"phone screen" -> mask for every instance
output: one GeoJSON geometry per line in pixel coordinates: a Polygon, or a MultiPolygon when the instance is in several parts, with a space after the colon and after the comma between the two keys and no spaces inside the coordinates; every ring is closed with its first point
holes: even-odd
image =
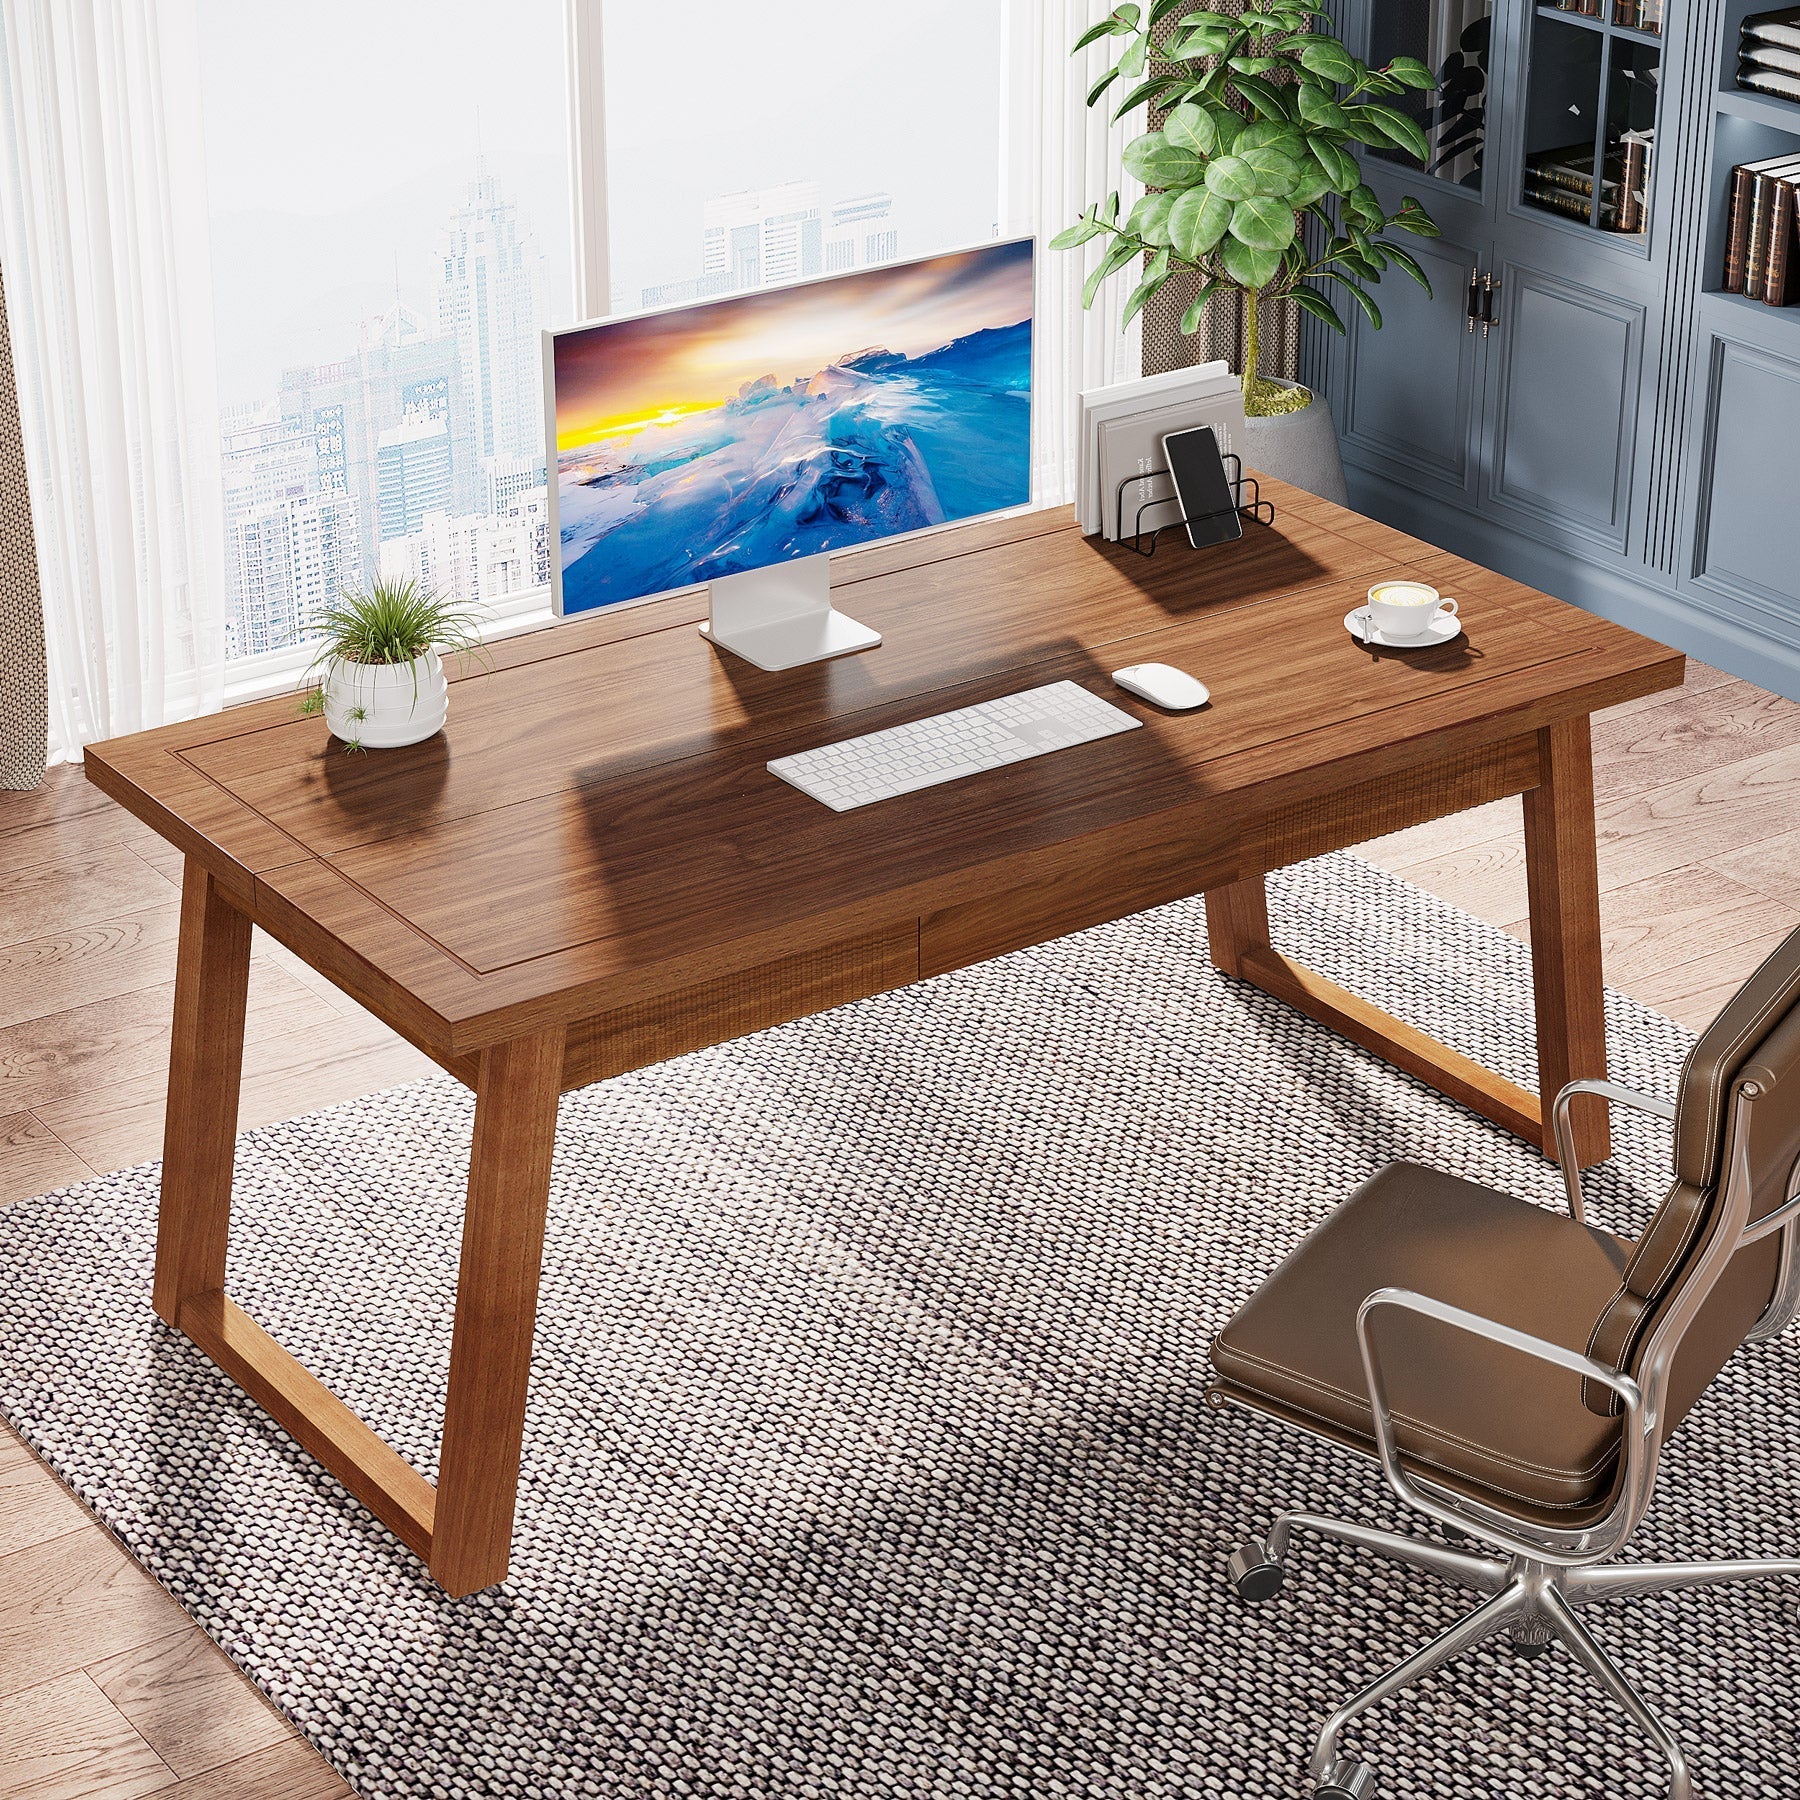
{"type": "Polygon", "coordinates": [[[1242,523],[1212,428],[1200,427],[1164,436],[1163,447],[1192,547],[1199,549],[1242,537],[1242,523]]]}

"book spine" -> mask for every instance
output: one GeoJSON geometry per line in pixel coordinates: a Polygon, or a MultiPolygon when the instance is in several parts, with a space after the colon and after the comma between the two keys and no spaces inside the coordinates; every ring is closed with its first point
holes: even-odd
{"type": "Polygon", "coordinates": [[[1746,21],[1742,29],[1742,42],[1746,47],[1758,43],[1768,43],[1792,49],[1800,49],[1800,26],[1793,26],[1751,19],[1746,21]]]}
{"type": "Polygon", "coordinates": [[[1770,245],[1775,183],[1765,174],[1757,173],[1754,178],[1750,209],[1748,244],[1742,291],[1749,296],[1760,296],[1766,276],[1770,245]]]}
{"type": "Polygon", "coordinates": [[[1742,166],[1732,169],[1726,259],[1722,285],[1726,293],[1744,293],[1748,253],[1754,175],[1742,166]]]}
{"type": "Polygon", "coordinates": [[[1615,0],[1612,21],[1615,25],[1634,29],[1641,28],[1643,13],[1642,0],[1615,0]]]}
{"type": "Polygon", "coordinates": [[[1789,100],[1800,99],[1800,76],[1793,76],[1766,69],[1748,69],[1741,66],[1735,84],[1749,91],[1767,93],[1789,100]]]}
{"type": "Polygon", "coordinates": [[[1647,164],[1644,144],[1635,141],[1626,144],[1624,164],[1620,185],[1616,231],[1625,234],[1638,234],[1645,228],[1644,190],[1647,182],[1647,164]]]}
{"type": "Polygon", "coordinates": [[[1787,180],[1775,180],[1772,208],[1771,235],[1764,280],[1759,296],[1767,306],[1781,307],[1786,305],[1791,272],[1795,260],[1794,251],[1796,192],[1794,185],[1787,180]]]}

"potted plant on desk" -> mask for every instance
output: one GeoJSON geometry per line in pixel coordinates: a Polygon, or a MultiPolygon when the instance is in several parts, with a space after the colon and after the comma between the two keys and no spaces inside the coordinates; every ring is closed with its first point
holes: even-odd
{"type": "Polygon", "coordinates": [[[1192,335],[1215,296],[1242,296],[1247,463],[1341,502],[1346,497],[1330,412],[1305,387],[1260,376],[1260,310],[1264,300],[1285,298],[1342,334],[1346,328],[1331,296],[1347,297],[1378,330],[1382,316],[1368,289],[1394,267],[1431,292],[1424,270],[1391,234],[1440,235],[1421,203],[1409,195],[1391,215],[1363,179],[1353,147],[1391,144],[1428,163],[1431,149],[1418,123],[1387,100],[1409,88],[1430,91],[1437,85],[1424,62],[1400,57],[1378,70],[1355,58],[1335,36],[1313,30],[1312,10],[1257,0],[1237,12],[1184,0],[1122,5],[1079,39],[1076,51],[1105,38],[1119,39],[1119,58],[1088,94],[1090,107],[1118,81],[1126,88],[1115,118],[1148,101],[1168,110],[1161,125],[1125,146],[1122,167],[1148,190],[1123,219],[1117,190],[1050,242],[1057,250],[1110,240],[1084,287],[1084,307],[1110,277],[1132,266],[1138,277],[1123,314],[1127,324],[1166,282],[1193,273],[1201,285],[1179,328],[1192,335]],[[1177,12],[1181,15],[1166,47],[1152,35],[1177,12]]]}
{"type": "Polygon", "coordinates": [[[302,700],[305,712],[322,712],[332,733],[351,751],[397,747],[422,741],[441,729],[447,716],[448,682],[440,653],[479,654],[481,647],[473,611],[442,598],[432,586],[409,577],[381,578],[366,587],[348,587],[312,621],[321,641],[309,670],[318,677],[302,700]]]}

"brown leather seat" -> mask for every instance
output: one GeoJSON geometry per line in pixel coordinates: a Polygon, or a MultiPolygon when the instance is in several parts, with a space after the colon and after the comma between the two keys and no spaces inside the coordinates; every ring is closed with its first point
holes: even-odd
{"type": "MultiPolygon", "coordinates": [[[[1510,1196],[1422,1166],[1402,1162],[1380,1172],[1343,1203],[1282,1262],[1212,1345],[1218,1399],[1253,1405],[1375,1455],[1373,1426],[1354,1325],[1360,1303],[1376,1288],[1399,1285],[1579,1351],[1620,1288],[1631,1245],[1510,1196]]],[[[1417,1316],[1394,1314],[1378,1328],[1400,1448],[1428,1473],[1567,1526],[1571,1513],[1605,1506],[1617,1461],[1619,1422],[1586,1407],[1577,1376],[1417,1316]]]]}
{"type": "Polygon", "coordinates": [[[1653,1498],[1661,1446],[1746,1337],[1782,1331],[1800,1312],[1800,931],[1759,967],[1694,1045],[1674,1106],[1607,1081],[1572,1083],[1552,1112],[1587,1093],[1674,1119],[1672,1184],[1636,1244],[1579,1222],[1586,1206],[1572,1155],[1564,1171],[1572,1218],[1419,1165],[1394,1164],[1367,1182],[1292,1251],[1213,1342],[1211,1401],[1250,1407],[1379,1458],[1390,1489],[1421,1513],[1475,1541],[1472,1549],[1299,1509],[1280,1512],[1264,1537],[1246,1540],[1227,1565],[1235,1591],[1250,1603],[1278,1592],[1295,1531],[1348,1544],[1487,1596],[1474,1611],[1332,1713],[1320,1729],[1310,1765],[1320,1800],[1361,1800],[1373,1783],[1368,1764],[1341,1755],[1341,1734],[1372,1707],[1500,1630],[1527,1651],[1561,1642],[1654,1740],[1669,1766],[1669,1800],[1692,1800],[1683,1754],[1575,1610],[1622,1595],[1800,1576],[1800,1557],[1650,1564],[1619,1561],[1653,1498]]]}

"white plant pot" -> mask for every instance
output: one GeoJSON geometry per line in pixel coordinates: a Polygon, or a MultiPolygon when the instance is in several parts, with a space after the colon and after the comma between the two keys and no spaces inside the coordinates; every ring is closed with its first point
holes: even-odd
{"type": "Polygon", "coordinates": [[[323,682],[324,716],[333,736],[368,749],[397,747],[420,742],[441,730],[447,717],[448,683],[441,659],[433,649],[405,665],[369,665],[337,660],[328,667],[323,682]]]}
{"type": "MultiPolygon", "coordinates": [[[[1246,466],[1340,505],[1348,505],[1348,494],[1332,415],[1326,403],[1316,396],[1308,406],[1296,412],[1264,418],[1245,417],[1242,459],[1246,466]]],[[[1297,384],[1284,381],[1278,385],[1289,387],[1297,384]]]]}

